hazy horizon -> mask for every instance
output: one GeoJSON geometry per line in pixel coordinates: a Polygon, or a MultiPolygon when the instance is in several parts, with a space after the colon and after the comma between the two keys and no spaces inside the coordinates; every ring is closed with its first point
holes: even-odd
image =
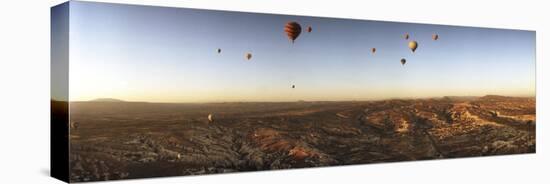
{"type": "MultiPolygon", "coordinates": [[[[374,101],[397,100],[416,100],[435,99],[439,99],[447,97],[468,98],[479,98],[487,96],[497,96],[517,98],[536,98],[536,95],[530,96],[506,96],[500,95],[489,94],[481,96],[435,96],[431,97],[411,98],[392,98],[364,100],[319,100],[315,101],[315,100],[311,101],[307,100],[282,101],[201,101],[203,102],[197,101],[192,102],[182,101],[165,102],[153,101],[134,101],[122,99],[112,98],[98,98],[94,99],[84,100],[68,101],[72,103],[75,102],[109,102],[113,103],[120,102],[125,103],[123,102],[134,103],[188,103],[192,104],[196,103],[200,104],[205,103],[203,104],[214,103],[280,103],[303,102],[365,102],[374,101]]],[[[56,101],[64,101],[62,100],[50,99],[56,101]]]]}
{"type": "Polygon", "coordinates": [[[130,101],[183,103],[188,102],[273,102],[312,101],[362,101],[392,99],[429,98],[448,96],[478,96],[493,95],[535,97],[535,32],[528,31],[385,22],[231,12],[144,6],[135,6],[81,2],[72,1],[71,5],[70,24],[70,77],[69,101],[85,101],[101,98],[112,98],[130,101]],[[293,45],[282,30],[287,21],[298,21],[302,27],[302,32],[293,45]],[[407,47],[407,41],[402,36],[409,32],[411,39],[419,42],[418,50],[413,54],[407,47]],[[254,55],[250,61],[245,60],[244,55],[248,51],[254,55]],[[441,37],[435,42],[430,38],[435,32],[441,37]],[[314,28],[310,34],[304,31],[309,24],[314,28]],[[406,58],[408,63],[402,66],[399,62],[401,58],[406,58]],[[378,48],[375,54],[369,53],[372,47],[378,48]],[[220,55],[215,51],[219,48],[223,49],[220,55]]]}

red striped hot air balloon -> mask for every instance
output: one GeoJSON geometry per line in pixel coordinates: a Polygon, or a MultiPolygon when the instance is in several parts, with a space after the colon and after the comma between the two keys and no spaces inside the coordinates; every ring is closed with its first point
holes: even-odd
{"type": "Polygon", "coordinates": [[[301,31],[301,26],[297,22],[291,21],[293,22],[288,22],[285,26],[284,30],[287,35],[287,36],[294,44],[295,39],[300,35],[301,31]]]}

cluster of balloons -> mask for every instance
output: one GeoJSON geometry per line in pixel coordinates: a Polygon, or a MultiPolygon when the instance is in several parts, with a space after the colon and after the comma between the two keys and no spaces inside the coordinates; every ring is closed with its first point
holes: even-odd
{"type": "MultiPolygon", "coordinates": [[[[298,37],[301,33],[302,32],[302,28],[300,24],[294,21],[292,21],[285,24],[284,31],[287,35],[288,39],[293,43],[298,37]]],[[[246,60],[250,60],[252,57],[252,53],[248,52],[246,53],[245,54],[245,58],[246,60]]],[[[313,30],[314,29],[310,26],[308,26],[306,30],[310,34],[313,30]]],[[[222,49],[218,47],[217,52],[219,55],[222,51],[222,49]]],[[[295,88],[295,85],[292,85],[292,88],[295,88]]]]}
{"type": "MultiPolygon", "coordinates": [[[[408,47],[414,54],[419,45],[417,41],[412,40],[408,42],[408,47]]],[[[438,34],[433,34],[431,39],[435,41],[438,40],[439,36],[438,34]]],[[[410,36],[408,33],[405,33],[403,36],[405,40],[409,40],[410,36]]],[[[406,60],[405,58],[402,58],[400,61],[402,65],[405,65],[407,61],[406,60]]],[[[371,47],[371,53],[374,54],[375,54],[377,50],[374,46],[372,49],[371,47]]],[[[290,36],[289,37],[290,39],[290,36]]]]}
{"type": "MultiPolygon", "coordinates": [[[[417,41],[412,40],[408,42],[408,46],[410,50],[414,53],[418,47],[418,45],[419,45],[417,41]]],[[[433,34],[432,36],[432,40],[437,41],[439,37],[438,34],[433,34]]],[[[407,33],[405,33],[404,36],[405,40],[408,40],[410,37],[411,36],[407,33]]],[[[405,65],[407,61],[406,60],[405,58],[402,58],[400,62],[401,62],[402,65],[405,65]]]]}
{"type": "MultiPolygon", "coordinates": [[[[302,27],[299,23],[294,21],[291,21],[286,23],[284,27],[284,31],[286,35],[291,42],[293,45],[295,41],[298,37],[299,37],[302,31],[302,27]]],[[[413,40],[408,41],[408,47],[414,54],[417,49],[419,45],[417,41],[413,40]]],[[[250,60],[252,57],[252,52],[249,52],[245,53],[245,60],[250,60]]],[[[439,39],[439,35],[437,34],[433,34],[431,39],[435,41],[439,39]]],[[[405,40],[409,40],[410,36],[409,33],[405,33],[403,36],[405,40]]],[[[405,65],[407,61],[404,57],[400,61],[401,65],[405,65]]],[[[309,34],[313,30],[311,26],[308,26],[306,30],[309,34]]],[[[371,54],[375,54],[377,50],[374,46],[372,49],[371,47],[371,54]]],[[[222,52],[221,48],[218,48],[217,51],[218,55],[222,52]]],[[[295,85],[292,85],[292,88],[295,88],[295,85]]]]}
{"type": "MultiPolygon", "coordinates": [[[[301,33],[302,29],[300,24],[296,22],[292,21],[286,24],[284,30],[287,35],[287,36],[292,43],[296,40],[301,33]]],[[[245,58],[246,60],[250,60],[252,57],[252,53],[249,52],[245,54],[245,58]]],[[[313,29],[312,28],[311,26],[308,26],[306,30],[309,33],[311,33],[313,29]]],[[[221,48],[218,48],[217,51],[218,55],[219,54],[222,52],[221,48]]]]}
{"type": "MultiPolygon", "coordinates": [[[[291,42],[293,45],[295,41],[298,37],[299,37],[302,31],[302,27],[301,26],[298,22],[292,21],[291,22],[287,22],[284,27],[284,31],[291,42]]],[[[419,45],[417,41],[413,40],[412,40],[408,42],[408,47],[414,54],[417,49],[419,45]]],[[[252,53],[249,52],[245,53],[245,60],[250,60],[252,57],[252,53]]],[[[211,112],[207,117],[209,122],[212,123],[214,122],[213,114],[211,112]]],[[[439,35],[437,34],[433,34],[431,39],[435,41],[439,39],[439,35]]],[[[409,33],[405,33],[403,36],[405,40],[409,40],[410,36],[409,33]]],[[[405,65],[407,61],[404,57],[400,61],[401,65],[405,65]]],[[[313,30],[311,26],[308,26],[306,30],[309,34],[313,30]]],[[[377,50],[374,46],[372,49],[371,47],[371,54],[375,54],[377,50]]],[[[217,52],[219,55],[222,51],[222,49],[218,47],[217,52]]],[[[296,87],[293,83],[291,86],[292,90],[296,87]]]]}

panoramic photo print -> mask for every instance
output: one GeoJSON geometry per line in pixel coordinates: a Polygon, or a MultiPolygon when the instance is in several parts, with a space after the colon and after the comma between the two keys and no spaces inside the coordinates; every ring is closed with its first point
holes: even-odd
{"type": "Polygon", "coordinates": [[[408,161],[531,153],[536,151],[535,32],[530,31],[330,18],[160,7],[71,1],[66,8],[71,10],[65,15],[52,13],[52,25],[58,21],[68,21],[67,29],[59,30],[52,26],[52,34],[66,35],[67,45],[52,45],[53,50],[66,50],[68,61],[52,56],[52,111],[68,109],[69,177],[71,182],[98,181],[137,178],[192,175],[408,161]],[[53,89],[58,80],[64,80],[68,85],[60,90],[53,89]]]}

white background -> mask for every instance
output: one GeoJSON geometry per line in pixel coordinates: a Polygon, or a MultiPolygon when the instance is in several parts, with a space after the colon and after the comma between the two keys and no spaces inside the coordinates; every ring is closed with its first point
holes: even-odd
{"type": "MultiPolygon", "coordinates": [[[[165,0],[131,0],[117,1],[112,0],[104,2],[114,2],[196,8],[317,16],[410,22],[520,29],[537,31],[537,154],[427,161],[379,164],[279,171],[270,171],[234,174],[130,180],[116,183],[248,183],[422,183],[547,183],[550,173],[550,154],[548,139],[549,126],[544,125],[549,122],[549,86],[550,65],[545,62],[549,57],[550,9],[550,5],[541,0],[486,0],[458,0],[447,2],[435,0],[384,0],[370,1],[332,0],[328,1],[284,0],[191,0],[187,1],[165,0]]],[[[49,176],[49,48],[50,6],[64,2],[60,0],[12,1],[0,1],[0,178],[0,183],[63,183],[49,176]]]]}

